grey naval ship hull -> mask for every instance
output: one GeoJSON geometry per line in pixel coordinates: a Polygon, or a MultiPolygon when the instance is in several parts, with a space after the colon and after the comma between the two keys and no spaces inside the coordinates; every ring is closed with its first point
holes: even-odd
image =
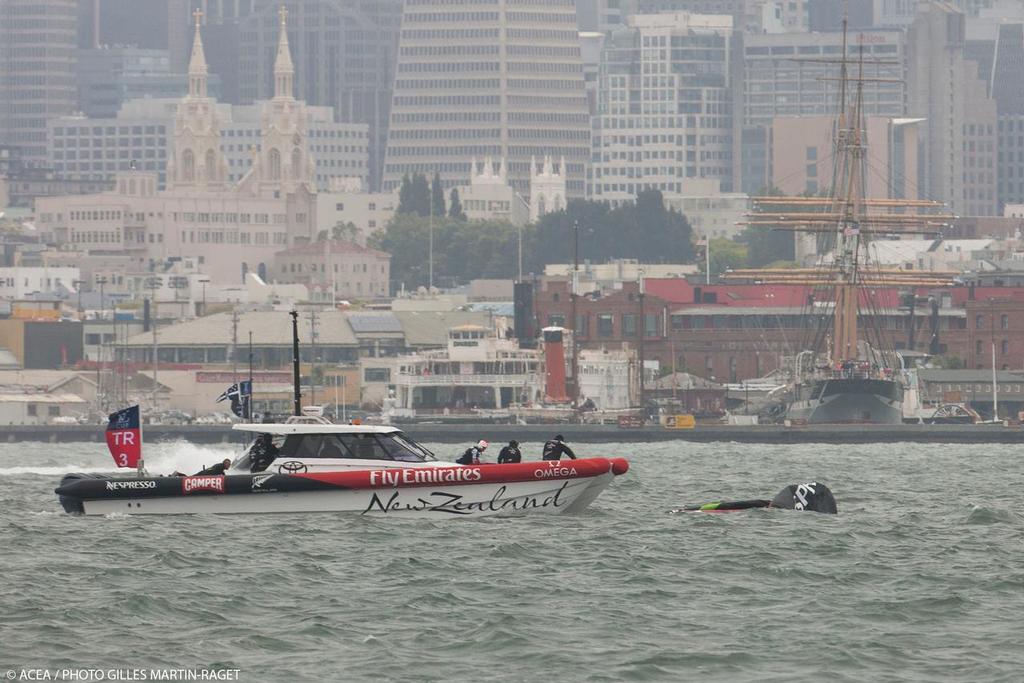
{"type": "Polygon", "coordinates": [[[796,398],[787,410],[786,418],[795,421],[822,424],[851,423],[876,424],[902,424],[903,385],[897,381],[881,379],[864,379],[840,378],[818,380],[798,385],[796,398]]]}

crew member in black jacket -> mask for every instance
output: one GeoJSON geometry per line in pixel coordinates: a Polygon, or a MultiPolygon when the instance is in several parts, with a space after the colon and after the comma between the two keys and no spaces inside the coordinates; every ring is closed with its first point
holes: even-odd
{"type": "Polygon", "coordinates": [[[481,464],[481,460],[483,453],[490,444],[485,440],[480,440],[476,445],[469,448],[455,461],[457,464],[468,465],[477,465],[481,464]]]}
{"type": "Polygon", "coordinates": [[[497,459],[498,464],[513,463],[521,463],[522,456],[519,447],[519,442],[515,440],[511,440],[508,445],[502,448],[497,459]]]}
{"type": "Polygon", "coordinates": [[[543,460],[560,460],[564,454],[571,459],[577,459],[572,450],[564,442],[563,436],[559,434],[554,439],[546,441],[543,448],[543,460]]]}

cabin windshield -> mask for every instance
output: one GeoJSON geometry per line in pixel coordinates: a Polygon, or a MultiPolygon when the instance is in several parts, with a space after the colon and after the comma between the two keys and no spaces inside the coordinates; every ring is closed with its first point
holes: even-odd
{"type": "Polygon", "coordinates": [[[388,434],[300,434],[288,435],[280,451],[279,457],[284,458],[308,459],[323,458],[380,460],[415,462],[430,461],[437,459],[428,450],[398,433],[388,434]]]}

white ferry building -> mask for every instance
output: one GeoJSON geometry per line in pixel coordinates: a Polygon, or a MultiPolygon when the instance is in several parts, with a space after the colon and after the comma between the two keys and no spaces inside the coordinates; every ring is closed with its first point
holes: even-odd
{"type": "Polygon", "coordinates": [[[464,325],[449,329],[447,348],[393,358],[394,370],[391,375],[395,390],[396,408],[404,412],[414,410],[416,414],[468,412],[472,410],[503,410],[514,404],[522,405],[539,402],[543,393],[543,377],[540,352],[520,348],[515,340],[502,338],[485,326],[464,325]]]}

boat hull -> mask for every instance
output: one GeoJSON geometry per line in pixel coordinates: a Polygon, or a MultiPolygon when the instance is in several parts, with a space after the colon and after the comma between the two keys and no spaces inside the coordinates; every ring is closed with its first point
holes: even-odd
{"type": "Polygon", "coordinates": [[[798,397],[788,408],[786,418],[795,422],[818,424],[860,423],[865,424],[902,424],[903,385],[896,380],[839,378],[813,381],[798,387],[798,397]]]}
{"type": "Polygon", "coordinates": [[[89,515],[246,514],[318,512],[429,518],[477,517],[535,512],[562,514],[582,511],[619,475],[629,468],[625,460],[596,458],[587,460],[459,467],[440,467],[411,470],[330,472],[310,474],[258,474],[128,479],[96,478],[65,479],[57,492],[66,511],[89,515]]]}

